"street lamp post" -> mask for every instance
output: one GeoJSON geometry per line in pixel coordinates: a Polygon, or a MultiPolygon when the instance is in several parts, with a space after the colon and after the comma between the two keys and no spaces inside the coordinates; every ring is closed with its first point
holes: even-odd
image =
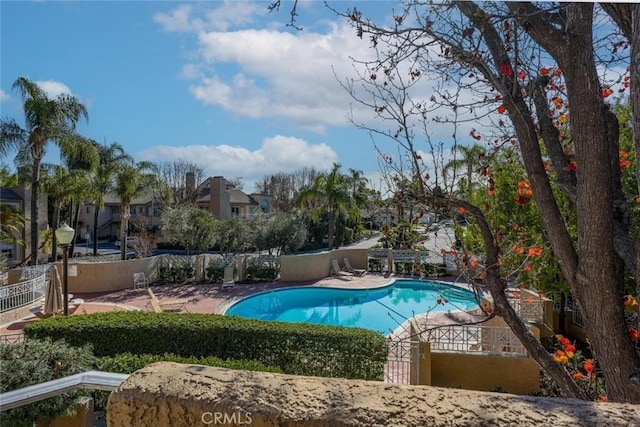
{"type": "Polygon", "coordinates": [[[65,223],[55,231],[56,238],[63,250],[63,283],[64,305],[64,316],[68,315],[68,251],[76,231],[65,223]]]}

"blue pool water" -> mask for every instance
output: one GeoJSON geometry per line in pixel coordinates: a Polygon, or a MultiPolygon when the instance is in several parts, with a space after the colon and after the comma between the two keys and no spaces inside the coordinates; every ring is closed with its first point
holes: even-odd
{"type": "Polygon", "coordinates": [[[392,285],[375,289],[343,289],[312,287],[284,289],[261,293],[244,299],[231,306],[225,314],[257,319],[291,322],[303,322],[365,328],[388,334],[413,315],[423,313],[474,309],[477,305],[472,292],[449,285],[415,280],[398,280],[392,285]],[[443,300],[444,304],[437,304],[439,299],[443,300]]]}

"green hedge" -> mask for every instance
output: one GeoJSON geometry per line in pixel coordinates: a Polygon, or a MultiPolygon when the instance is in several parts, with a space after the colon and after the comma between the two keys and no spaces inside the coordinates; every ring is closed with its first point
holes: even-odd
{"type": "Polygon", "coordinates": [[[123,353],[160,355],[170,353],[186,357],[206,357],[213,356],[221,359],[244,360],[256,360],[268,366],[277,366],[285,373],[317,376],[381,380],[388,350],[386,340],[382,334],[363,329],[296,323],[273,322],[210,314],[182,313],[108,312],[74,316],[49,318],[26,325],[25,334],[27,338],[42,338],[65,339],[69,344],[79,346],[92,343],[96,357],[113,356],[123,353]]]}
{"type": "Polygon", "coordinates": [[[162,355],[148,354],[141,354],[123,353],[112,357],[108,356],[97,359],[97,367],[100,371],[130,374],[151,364],[162,361],[220,367],[232,369],[267,372],[283,373],[278,367],[269,367],[258,361],[252,360],[248,361],[240,360],[224,360],[214,357],[184,357],[167,353],[162,355]]]}

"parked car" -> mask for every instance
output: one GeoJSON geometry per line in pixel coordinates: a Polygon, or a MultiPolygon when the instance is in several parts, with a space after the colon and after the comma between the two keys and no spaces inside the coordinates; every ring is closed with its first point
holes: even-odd
{"type": "MultiPolygon", "coordinates": [[[[134,236],[128,236],[127,239],[127,248],[133,248],[138,238],[134,236]]],[[[117,239],[115,242],[115,246],[117,247],[121,247],[121,239],[117,239]]]]}

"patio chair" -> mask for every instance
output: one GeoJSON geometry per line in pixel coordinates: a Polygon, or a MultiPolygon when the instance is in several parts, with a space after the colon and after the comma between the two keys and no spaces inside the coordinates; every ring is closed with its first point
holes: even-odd
{"type": "Polygon", "coordinates": [[[148,292],[150,296],[150,300],[147,304],[147,308],[151,311],[158,313],[165,312],[180,312],[185,310],[186,312],[185,307],[188,302],[189,301],[185,299],[168,301],[162,301],[157,298],[151,289],[152,288],[147,288],[148,292]]]}
{"type": "Polygon", "coordinates": [[[234,269],[233,265],[229,265],[231,266],[226,266],[224,269],[224,275],[222,287],[223,290],[227,289],[231,289],[237,286],[236,285],[234,278],[234,269]]]}
{"type": "Polygon", "coordinates": [[[346,271],[355,275],[361,277],[365,275],[367,271],[366,269],[357,269],[353,268],[349,260],[349,258],[345,257],[344,259],[345,271],[346,271]]]}
{"type": "Polygon", "coordinates": [[[332,269],[331,270],[331,275],[337,278],[344,280],[352,280],[353,275],[354,274],[347,271],[342,270],[339,264],[338,260],[333,259],[335,260],[331,260],[332,269]]]}
{"type": "Polygon", "coordinates": [[[149,287],[150,283],[150,280],[146,277],[144,272],[133,273],[133,288],[136,289],[139,287],[146,288],[144,287],[149,287]]]}

